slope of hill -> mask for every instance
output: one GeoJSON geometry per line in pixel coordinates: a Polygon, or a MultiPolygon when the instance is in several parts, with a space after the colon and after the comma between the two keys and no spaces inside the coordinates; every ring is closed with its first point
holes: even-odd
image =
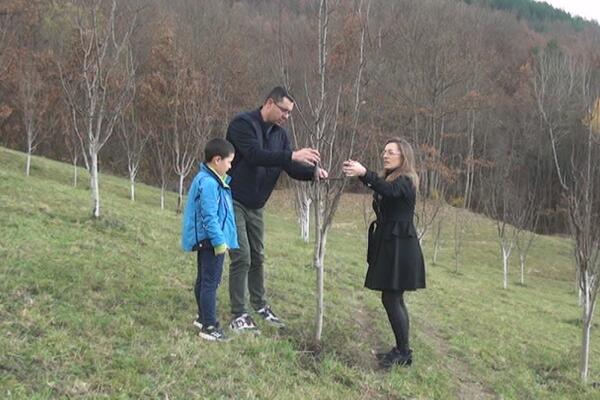
{"type": "MultiPolygon", "coordinates": [[[[34,157],[32,176],[24,177],[24,154],[0,148],[0,395],[4,398],[145,398],[178,399],[200,398],[323,399],[453,398],[476,399],[598,398],[598,388],[580,386],[578,376],[580,327],[570,243],[558,237],[538,237],[530,256],[525,285],[517,285],[516,261],[508,290],[502,290],[502,270],[492,222],[477,215],[469,215],[460,268],[455,273],[452,238],[453,210],[446,210],[442,252],[437,265],[428,264],[428,289],[407,295],[415,360],[413,367],[384,372],[376,370],[371,350],[387,350],[393,339],[377,294],[363,289],[365,239],[360,196],[345,196],[329,238],[326,271],[326,314],[322,352],[313,352],[314,272],[310,266],[312,247],[299,241],[292,209],[285,193],[276,193],[267,210],[267,285],[274,307],[289,323],[284,331],[264,327],[262,336],[239,336],[224,344],[206,343],[197,337],[191,323],[195,314],[192,287],[194,276],[194,256],[179,251],[179,217],[173,211],[176,196],[168,197],[168,210],[160,211],[158,190],[140,184],[135,204],[128,199],[128,182],[105,174],[101,178],[103,217],[97,221],[90,218],[90,198],[84,181],[75,189],[71,184],[71,168],[65,164],[34,157]]],[[[596,325],[593,332],[592,382],[600,381],[600,335],[596,325]]],[[[228,312],[227,269],[219,293],[219,315],[224,323],[228,312]]],[[[427,261],[431,255],[426,241],[427,261]]]]}

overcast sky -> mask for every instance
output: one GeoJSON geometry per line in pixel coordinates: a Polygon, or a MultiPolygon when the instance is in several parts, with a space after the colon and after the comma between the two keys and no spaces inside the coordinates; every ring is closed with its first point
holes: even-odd
{"type": "Polygon", "coordinates": [[[550,4],[556,8],[558,8],[568,12],[572,15],[582,17],[589,20],[594,20],[600,24],[600,0],[544,0],[544,2],[550,4]]]}

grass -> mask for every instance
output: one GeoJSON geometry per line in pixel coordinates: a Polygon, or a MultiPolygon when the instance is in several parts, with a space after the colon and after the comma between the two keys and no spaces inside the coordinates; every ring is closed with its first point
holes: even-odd
{"type": "MultiPolygon", "coordinates": [[[[268,204],[266,215],[266,251],[267,289],[275,310],[287,319],[288,327],[280,331],[265,326],[261,336],[239,336],[227,344],[206,343],[197,337],[191,323],[195,313],[192,285],[195,278],[195,257],[179,249],[180,216],[175,214],[176,195],[169,194],[166,211],[159,209],[159,192],[154,188],[138,184],[135,203],[128,199],[128,181],[114,176],[101,175],[102,218],[90,219],[91,202],[83,171],[77,188],[71,186],[71,166],[34,156],[31,177],[24,177],[24,154],[0,148],[0,397],[12,399],[88,398],[235,399],[494,399],[597,399],[599,390],[579,383],[578,368],[581,330],[570,241],[556,237],[539,237],[532,248],[524,286],[518,283],[519,273],[516,260],[511,260],[512,271],[508,290],[502,289],[502,268],[493,222],[470,213],[459,273],[454,272],[452,217],[448,216],[437,266],[428,264],[428,289],[407,295],[415,360],[413,367],[384,372],[377,370],[370,351],[388,349],[394,341],[377,294],[362,288],[365,269],[365,228],[360,211],[363,201],[360,195],[345,195],[329,237],[326,264],[326,314],[321,353],[313,352],[315,274],[311,266],[312,245],[301,242],[288,194],[277,191],[268,204]]],[[[600,381],[600,336],[596,324],[592,332],[591,383],[600,381]]],[[[218,314],[224,323],[228,318],[227,267],[218,296],[218,314]]],[[[432,256],[427,240],[424,247],[427,260],[432,256]]]]}

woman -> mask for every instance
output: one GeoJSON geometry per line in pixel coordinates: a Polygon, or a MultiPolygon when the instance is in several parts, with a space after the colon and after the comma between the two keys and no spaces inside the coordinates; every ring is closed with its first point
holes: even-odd
{"type": "Polygon", "coordinates": [[[387,141],[382,154],[384,169],[381,177],[372,171],[368,171],[361,163],[351,160],[344,162],[343,171],[346,176],[358,176],[363,183],[374,191],[373,207],[376,214],[376,220],[370,225],[367,255],[368,269],[364,287],[382,292],[382,302],[388,316],[396,341],[396,346],[389,352],[378,355],[380,365],[385,368],[400,365],[409,366],[412,362],[412,352],[409,346],[409,317],[403,297],[404,292],[425,288],[425,271],[423,258],[415,227],[413,222],[416,198],[419,184],[419,179],[415,169],[415,159],[413,149],[408,142],[400,138],[392,138],[387,141]]]}

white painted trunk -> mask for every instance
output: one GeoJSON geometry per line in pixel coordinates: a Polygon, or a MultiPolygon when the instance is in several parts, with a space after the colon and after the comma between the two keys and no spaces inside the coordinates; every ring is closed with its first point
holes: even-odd
{"type": "Polygon", "coordinates": [[[589,282],[586,275],[586,281],[584,285],[584,301],[582,309],[582,325],[583,329],[582,340],[582,350],[580,364],[580,375],[583,382],[587,383],[589,373],[590,343],[591,338],[592,314],[593,307],[590,301],[589,282]]]}
{"type": "Polygon", "coordinates": [[[97,219],[100,215],[100,201],[98,167],[98,157],[97,152],[93,151],[90,155],[91,162],[90,169],[90,185],[92,198],[93,208],[92,215],[97,219]]]}
{"type": "Polygon", "coordinates": [[[306,189],[300,186],[295,186],[294,191],[295,210],[297,215],[298,224],[300,229],[300,237],[305,243],[309,243],[310,233],[310,207],[312,200],[309,195],[306,189]]]}
{"type": "Polygon", "coordinates": [[[315,246],[314,266],[315,266],[317,274],[316,278],[317,300],[316,326],[315,337],[316,343],[320,343],[323,329],[324,309],[324,262],[327,236],[327,232],[325,232],[321,235],[317,235],[315,246]]]}
{"type": "Polygon", "coordinates": [[[580,283],[580,272],[579,268],[576,268],[576,279],[575,284],[576,282],[576,287],[578,294],[578,305],[582,307],[583,307],[583,292],[580,283]]]}
{"type": "Polygon", "coordinates": [[[307,211],[302,214],[299,217],[300,232],[301,238],[305,243],[308,243],[310,238],[309,232],[310,226],[310,213],[311,212],[307,211]]]}
{"type": "Polygon", "coordinates": [[[30,176],[31,158],[31,149],[29,149],[27,154],[26,163],[26,176],[30,176]]]}
{"type": "Polygon", "coordinates": [[[161,210],[164,210],[165,208],[165,190],[164,186],[161,187],[160,202],[161,206],[161,210]]]}
{"type": "Polygon", "coordinates": [[[77,159],[76,157],[73,161],[74,172],[73,179],[73,187],[77,187],[78,179],[78,172],[77,163],[77,159]]]}
{"type": "Polygon", "coordinates": [[[131,201],[135,201],[135,175],[131,174],[130,175],[130,197],[131,201]]]}
{"type": "Polygon", "coordinates": [[[179,182],[178,199],[177,212],[178,214],[181,213],[183,204],[183,192],[184,176],[183,174],[179,176],[179,182]]]}
{"type": "Polygon", "coordinates": [[[504,289],[507,289],[508,285],[508,262],[510,254],[510,251],[503,247],[502,249],[503,267],[503,276],[504,274],[503,285],[504,289]]]}

